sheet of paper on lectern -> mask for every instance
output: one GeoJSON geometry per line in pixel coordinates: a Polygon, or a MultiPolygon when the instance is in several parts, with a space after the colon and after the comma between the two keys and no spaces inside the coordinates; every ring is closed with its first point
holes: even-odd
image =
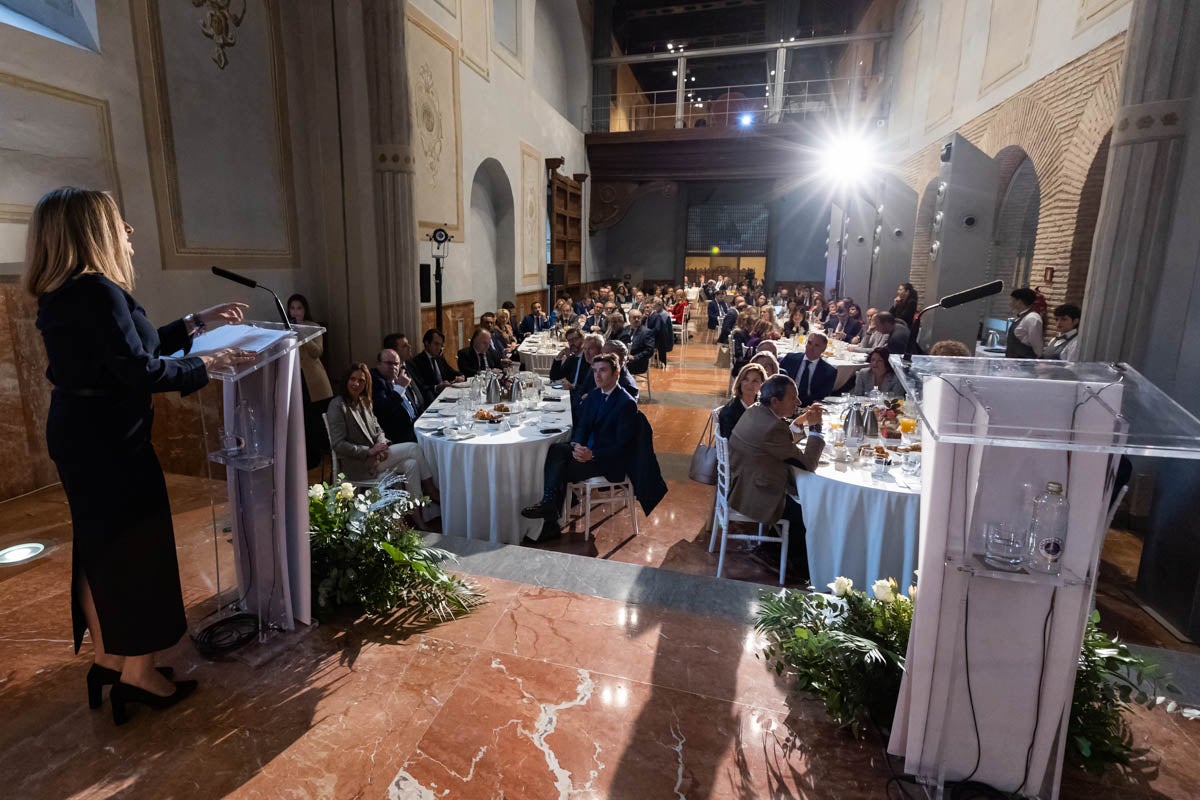
{"type": "MultiPolygon", "coordinates": [[[[230,348],[235,348],[253,352],[260,352],[291,334],[289,330],[275,330],[246,325],[229,325],[212,330],[193,340],[193,346],[188,355],[193,357],[198,356],[211,355],[218,351],[230,348]]],[[[171,357],[183,357],[182,351],[176,351],[171,357]]]]}

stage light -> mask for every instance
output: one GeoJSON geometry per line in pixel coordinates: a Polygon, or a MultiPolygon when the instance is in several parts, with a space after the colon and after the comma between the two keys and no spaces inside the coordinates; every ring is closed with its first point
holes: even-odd
{"type": "Polygon", "coordinates": [[[876,169],[876,149],[873,143],[861,135],[848,134],[830,143],[824,150],[820,171],[827,180],[845,186],[861,185],[876,169]]]}
{"type": "Polygon", "coordinates": [[[715,255],[719,255],[720,251],[720,250],[719,246],[714,245],[711,249],[711,254],[715,256],[715,255]]]}
{"type": "Polygon", "coordinates": [[[747,127],[752,125],[753,119],[752,114],[742,114],[739,119],[739,124],[743,127],[747,127]]]}
{"type": "Polygon", "coordinates": [[[37,542],[31,542],[29,543],[23,543],[8,547],[0,551],[0,565],[15,565],[33,559],[42,553],[45,549],[45,545],[37,542]]]}
{"type": "Polygon", "coordinates": [[[674,46],[672,42],[668,42],[667,45],[667,49],[669,50],[673,50],[674,46]]]}

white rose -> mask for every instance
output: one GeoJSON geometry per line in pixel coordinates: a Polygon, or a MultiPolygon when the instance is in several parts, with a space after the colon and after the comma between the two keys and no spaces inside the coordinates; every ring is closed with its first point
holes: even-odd
{"type": "Polygon", "coordinates": [[[319,499],[323,497],[325,493],[324,487],[320,484],[313,484],[308,491],[308,497],[311,499],[319,499]]]}
{"type": "Polygon", "coordinates": [[[352,484],[348,482],[345,482],[340,485],[336,496],[340,499],[347,500],[352,499],[354,495],[354,488],[352,484]]]}
{"type": "Polygon", "coordinates": [[[896,598],[893,588],[888,580],[884,579],[876,580],[872,585],[872,592],[876,600],[886,603],[892,603],[896,598]]]}
{"type": "Polygon", "coordinates": [[[917,595],[917,587],[914,583],[908,587],[908,595],[911,601],[915,602],[917,595]]]}
{"type": "Polygon", "coordinates": [[[835,580],[827,585],[836,597],[843,597],[853,588],[853,580],[842,576],[837,576],[835,580]]]}

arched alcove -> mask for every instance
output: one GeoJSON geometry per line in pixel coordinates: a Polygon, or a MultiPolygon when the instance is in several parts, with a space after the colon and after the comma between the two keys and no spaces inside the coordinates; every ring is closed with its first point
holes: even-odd
{"type": "Polygon", "coordinates": [[[913,245],[910,280],[918,292],[919,296],[925,296],[927,289],[927,279],[931,257],[930,249],[934,239],[933,228],[939,179],[935,176],[926,186],[920,196],[917,214],[913,230],[913,245]]]}
{"type": "Polygon", "coordinates": [[[1025,286],[1039,286],[1043,283],[1042,275],[1031,275],[1041,206],[1041,190],[1039,178],[1033,161],[1020,146],[1008,146],[997,153],[998,190],[992,246],[989,255],[989,278],[1004,280],[1006,291],[989,299],[987,316],[1001,318],[1008,315],[1009,292],[1014,288],[1025,286]]]}
{"type": "Polygon", "coordinates": [[[565,118],[577,127],[583,128],[583,110],[590,98],[591,72],[588,56],[590,45],[585,39],[583,26],[576,3],[559,0],[537,0],[534,17],[533,74],[535,87],[540,95],[565,118]]]}
{"type": "Polygon", "coordinates": [[[474,175],[470,195],[470,216],[467,232],[468,257],[471,274],[472,295],[478,312],[497,309],[503,300],[513,299],[515,292],[515,230],[513,194],[511,184],[500,162],[492,157],[481,162],[474,175]]]}
{"type": "Polygon", "coordinates": [[[1092,159],[1080,196],[1070,254],[1065,302],[1082,306],[1100,207],[1107,165],[1111,135],[1111,129],[1103,137],[1092,159]]]}

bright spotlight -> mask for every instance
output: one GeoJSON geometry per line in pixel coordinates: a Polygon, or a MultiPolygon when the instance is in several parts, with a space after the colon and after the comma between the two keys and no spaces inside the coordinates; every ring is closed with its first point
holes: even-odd
{"type": "Polygon", "coordinates": [[[875,169],[877,155],[874,143],[861,135],[849,134],[829,144],[822,154],[821,173],[830,182],[844,186],[860,185],[866,181],[875,169]]]}
{"type": "Polygon", "coordinates": [[[739,124],[743,127],[748,127],[752,125],[753,119],[752,115],[747,113],[748,114],[742,114],[739,119],[739,124]]]}

